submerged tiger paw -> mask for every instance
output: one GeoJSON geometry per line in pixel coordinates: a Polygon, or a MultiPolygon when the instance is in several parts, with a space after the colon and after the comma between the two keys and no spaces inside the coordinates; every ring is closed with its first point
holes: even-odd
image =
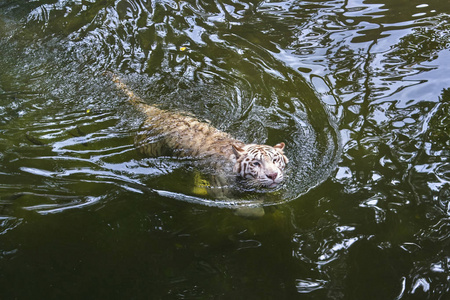
{"type": "Polygon", "coordinates": [[[208,187],[210,187],[210,186],[209,182],[205,179],[198,173],[196,172],[194,175],[194,185],[192,189],[192,193],[198,196],[207,196],[208,194],[208,187]]]}
{"type": "Polygon", "coordinates": [[[236,215],[244,218],[253,219],[257,219],[262,217],[265,215],[265,211],[263,206],[243,206],[238,208],[234,211],[235,216],[236,215]]]}
{"type": "Polygon", "coordinates": [[[200,196],[204,197],[208,196],[213,199],[219,200],[220,199],[228,199],[231,194],[231,192],[228,186],[229,184],[226,178],[222,176],[218,175],[210,175],[208,179],[207,179],[198,172],[194,173],[194,185],[192,191],[196,196],[200,196]]]}

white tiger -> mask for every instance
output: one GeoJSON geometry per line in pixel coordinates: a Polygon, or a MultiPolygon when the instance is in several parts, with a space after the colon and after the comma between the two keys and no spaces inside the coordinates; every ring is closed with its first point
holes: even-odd
{"type": "Polygon", "coordinates": [[[280,143],[272,147],[265,145],[258,145],[252,144],[246,145],[241,148],[233,145],[233,149],[236,157],[236,160],[234,164],[233,171],[246,181],[247,185],[254,187],[262,187],[273,188],[279,185],[284,180],[284,171],[288,160],[283,151],[285,145],[284,143],[280,143]]]}
{"type": "Polygon", "coordinates": [[[280,143],[274,146],[246,144],[215,128],[209,124],[190,116],[175,112],[171,112],[160,109],[155,106],[146,104],[138,97],[116,76],[112,75],[117,87],[127,95],[129,102],[145,114],[146,118],[135,140],[135,144],[141,153],[148,156],[172,155],[179,157],[189,157],[198,158],[214,166],[219,176],[219,185],[227,185],[227,182],[221,182],[225,177],[229,178],[233,174],[240,179],[246,187],[255,188],[274,188],[280,185],[285,177],[285,169],[288,159],[284,154],[285,143],[280,143]]]}

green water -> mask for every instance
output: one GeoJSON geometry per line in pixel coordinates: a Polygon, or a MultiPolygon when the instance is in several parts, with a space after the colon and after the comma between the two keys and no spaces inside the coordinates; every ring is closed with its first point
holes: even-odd
{"type": "Polygon", "coordinates": [[[130,0],[24,1],[0,0],[0,299],[447,299],[450,295],[450,91],[450,2],[446,0],[288,1],[150,1],[130,0]],[[290,161],[286,183],[275,193],[254,193],[241,200],[218,201],[193,193],[193,161],[166,157],[148,158],[138,155],[132,140],[143,119],[115,89],[105,72],[116,72],[141,97],[168,110],[189,112],[246,142],[274,144],[284,141],[290,161]],[[241,217],[234,209],[256,204],[264,206],[265,215],[258,218],[241,217]]]}

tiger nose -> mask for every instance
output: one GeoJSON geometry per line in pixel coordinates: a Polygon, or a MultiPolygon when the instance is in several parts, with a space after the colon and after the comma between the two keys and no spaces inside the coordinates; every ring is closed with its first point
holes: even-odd
{"type": "Polygon", "coordinates": [[[270,173],[265,175],[267,176],[267,177],[272,180],[275,180],[278,174],[276,173],[270,173]]]}

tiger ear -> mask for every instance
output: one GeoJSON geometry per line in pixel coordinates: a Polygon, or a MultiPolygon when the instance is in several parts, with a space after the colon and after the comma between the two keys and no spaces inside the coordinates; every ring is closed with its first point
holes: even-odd
{"type": "Polygon", "coordinates": [[[230,145],[232,146],[233,153],[235,154],[236,158],[238,158],[245,153],[245,150],[234,144],[230,145]]]}
{"type": "Polygon", "coordinates": [[[277,144],[274,146],[272,147],[280,150],[283,150],[285,146],[285,144],[286,143],[282,142],[278,144],[277,144]]]}

